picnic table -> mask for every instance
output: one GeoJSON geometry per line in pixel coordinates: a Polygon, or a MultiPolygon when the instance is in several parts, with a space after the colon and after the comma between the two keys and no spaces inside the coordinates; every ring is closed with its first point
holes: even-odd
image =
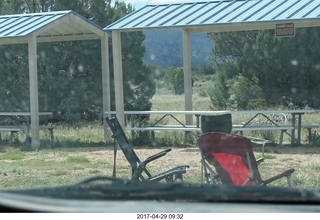
{"type": "MultiPolygon", "coordinates": [[[[173,131],[196,132],[201,132],[200,117],[202,115],[213,115],[229,113],[233,115],[242,114],[253,115],[250,119],[243,124],[239,125],[233,125],[233,132],[239,132],[257,130],[277,130],[281,131],[280,140],[280,145],[282,144],[283,134],[286,133],[291,137],[291,145],[296,144],[301,144],[301,130],[304,128],[308,129],[309,133],[309,141],[311,134],[311,129],[316,128],[320,128],[318,124],[311,125],[302,123],[302,116],[308,113],[316,113],[320,112],[320,110],[314,110],[308,109],[310,110],[248,110],[236,111],[232,110],[218,111],[124,111],[125,115],[131,115],[131,126],[124,127],[126,130],[137,131],[165,131],[173,131]],[[282,125],[276,122],[269,116],[271,114],[291,114],[292,119],[290,125],[282,125]],[[161,115],[160,119],[156,120],[152,125],[146,126],[142,126],[141,121],[141,117],[144,115],[151,115],[154,114],[161,115]],[[196,120],[196,124],[186,124],[177,118],[176,115],[191,115],[195,116],[196,120]],[[263,117],[271,124],[267,125],[253,125],[249,124],[259,116],[263,117]],[[179,125],[161,125],[161,123],[165,117],[170,117],[174,119],[179,125]],[[137,115],[138,119],[138,125],[135,124],[135,118],[137,115]],[[287,130],[291,130],[291,134],[287,133],[287,130]],[[295,134],[297,131],[297,138],[295,138],[295,134]]],[[[117,113],[114,111],[106,111],[104,115],[114,115],[117,113]]]]}
{"type": "MultiPolygon", "coordinates": [[[[26,136],[26,140],[27,144],[31,140],[30,133],[30,121],[31,113],[29,112],[0,112],[0,116],[4,117],[11,123],[9,124],[11,125],[5,124],[6,125],[0,124],[0,131],[10,131],[9,144],[10,146],[12,143],[13,135],[17,132],[23,132],[26,136]],[[22,117],[24,122],[22,123],[18,120],[21,116],[22,117]]],[[[63,126],[51,125],[40,125],[39,128],[42,129],[46,129],[50,131],[51,141],[54,141],[54,135],[53,131],[54,129],[62,127],[63,126]]],[[[52,115],[52,112],[39,112],[39,116],[48,116],[52,115]]],[[[2,140],[1,133],[0,134],[0,141],[2,140]]]]}

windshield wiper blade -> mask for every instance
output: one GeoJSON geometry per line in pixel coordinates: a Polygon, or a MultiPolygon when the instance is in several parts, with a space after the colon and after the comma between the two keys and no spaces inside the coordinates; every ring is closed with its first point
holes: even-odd
{"type": "Polygon", "coordinates": [[[184,183],[164,183],[145,181],[141,182],[137,181],[132,181],[102,176],[97,176],[71,185],[52,187],[45,187],[30,189],[5,191],[8,192],[26,195],[65,199],[101,200],[147,200],[170,201],[220,202],[224,201],[231,202],[237,202],[241,201],[248,202],[285,202],[290,203],[299,202],[309,202],[320,203],[320,189],[310,190],[273,187],[243,187],[228,185],[207,185],[184,183]]]}

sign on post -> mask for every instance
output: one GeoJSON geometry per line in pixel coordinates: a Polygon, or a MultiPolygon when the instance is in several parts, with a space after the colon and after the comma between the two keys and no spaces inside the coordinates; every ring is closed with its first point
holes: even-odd
{"type": "Polygon", "coordinates": [[[290,37],[295,36],[295,32],[294,23],[283,23],[281,24],[276,24],[275,29],[275,33],[276,37],[290,37]]]}

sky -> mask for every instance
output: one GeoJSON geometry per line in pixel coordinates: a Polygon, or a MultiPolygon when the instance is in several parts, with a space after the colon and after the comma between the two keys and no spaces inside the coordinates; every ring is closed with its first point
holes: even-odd
{"type": "Polygon", "coordinates": [[[144,6],[150,3],[169,3],[180,2],[178,3],[185,2],[190,2],[205,1],[203,0],[121,0],[127,4],[129,3],[134,6],[135,10],[139,9],[144,6]]]}

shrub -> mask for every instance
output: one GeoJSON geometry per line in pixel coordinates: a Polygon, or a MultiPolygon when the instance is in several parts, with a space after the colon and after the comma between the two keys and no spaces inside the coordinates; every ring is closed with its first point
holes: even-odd
{"type": "Polygon", "coordinates": [[[183,70],[182,68],[178,68],[170,67],[165,73],[164,77],[164,81],[166,84],[167,88],[168,88],[174,91],[174,94],[176,94],[180,95],[184,93],[184,75],[183,70]]]}
{"type": "Polygon", "coordinates": [[[211,110],[224,110],[228,108],[229,104],[229,97],[230,99],[229,90],[227,79],[227,76],[225,72],[220,72],[217,77],[216,82],[213,87],[212,87],[208,89],[208,94],[209,94],[212,106],[210,106],[211,110]]]}
{"type": "Polygon", "coordinates": [[[263,105],[263,93],[260,87],[259,87],[254,83],[245,78],[240,76],[241,77],[238,77],[234,78],[235,82],[231,90],[231,93],[234,94],[234,101],[236,102],[238,110],[239,109],[255,109],[263,105]]]}

